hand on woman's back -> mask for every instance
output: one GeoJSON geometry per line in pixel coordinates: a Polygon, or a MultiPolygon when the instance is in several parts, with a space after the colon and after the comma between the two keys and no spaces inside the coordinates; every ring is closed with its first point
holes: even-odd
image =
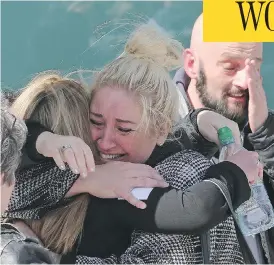
{"type": "Polygon", "coordinates": [[[168,185],[164,180],[157,172],[156,170],[149,166],[144,164],[139,164],[127,162],[114,161],[116,162],[110,162],[106,164],[96,166],[96,171],[89,174],[88,178],[84,179],[79,179],[79,182],[83,182],[83,187],[85,187],[87,192],[97,197],[104,198],[119,198],[127,200],[131,204],[143,210],[146,206],[146,204],[137,198],[131,193],[134,188],[147,188],[162,187],[160,188],[168,187],[168,185]]]}
{"type": "Polygon", "coordinates": [[[93,154],[89,146],[81,139],[77,137],[71,136],[64,136],[55,134],[48,132],[43,132],[38,138],[36,142],[36,148],[39,153],[46,157],[52,157],[59,168],[63,170],[65,169],[65,162],[75,174],[79,174],[83,177],[87,176],[88,172],[91,172],[95,170],[95,164],[93,154]]]}

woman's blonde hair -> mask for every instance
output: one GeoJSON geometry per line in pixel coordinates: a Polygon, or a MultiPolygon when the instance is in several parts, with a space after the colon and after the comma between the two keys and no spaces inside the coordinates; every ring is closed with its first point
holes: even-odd
{"type": "Polygon", "coordinates": [[[124,89],[135,94],[142,109],[142,117],[140,125],[140,129],[151,132],[157,135],[162,133],[163,131],[171,133],[172,129],[179,119],[179,99],[178,90],[170,77],[169,72],[183,66],[181,56],[183,51],[183,47],[180,42],[169,37],[154,26],[146,24],[140,26],[132,33],[127,42],[123,53],[116,59],[107,65],[96,75],[92,88],[91,97],[95,94],[98,89],[108,86],[114,89],[124,89]]]}
{"type": "MultiPolygon", "coordinates": [[[[76,136],[84,140],[93,150],[89,130],[89,98],[84,88],[74,80],[63,77],[57,72],[45,72],[36,76],[26,87],[12,105],[12,110],[15,115],[23,119],[37,121],[44,126],[52,130],[54,134],[76,136]]],[[[34,231],[44,244],[48,248],[57,253],[63,254],[69,251],[73,246],[82,229],[89,200],[88,195],[84,194],[78,197],[67,206],[47,213],[41,220],[29,220],[25,221],[34,231]]]]}

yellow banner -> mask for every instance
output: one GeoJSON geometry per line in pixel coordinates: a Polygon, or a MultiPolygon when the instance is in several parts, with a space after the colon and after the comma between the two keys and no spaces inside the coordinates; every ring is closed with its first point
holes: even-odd
{"type": "Polygon", "coordinates": [[[203,37],[205,42],[274,42],[274,0],[256,1],[215,0],[203,0],[203,23],[204,27],[203,31],[204,35],[203,37]]]}

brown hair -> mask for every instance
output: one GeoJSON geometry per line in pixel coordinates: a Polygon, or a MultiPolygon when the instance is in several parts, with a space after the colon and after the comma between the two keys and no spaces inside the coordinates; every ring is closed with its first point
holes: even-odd
{"type": "MultiPolygon", "coordinates": [[[[14,103],[12,107],[13,113],[22,118],[37,121],[47,128],[50,128],[54,134],[75,136],[83,139],[94,151],[89,133],[89,98],[84,88],[74,80],[62,77],[58,72],[46,72],[38,75],[29,83],[14,103]]],[[[73,246],[82,229],[90,196],[84,194],[77,197],[75,200],[65,207],[49,212],[41,220],[24,220],[39,237],[46,247],[57,253],[63,254],[69,251],[73,246]]]]}

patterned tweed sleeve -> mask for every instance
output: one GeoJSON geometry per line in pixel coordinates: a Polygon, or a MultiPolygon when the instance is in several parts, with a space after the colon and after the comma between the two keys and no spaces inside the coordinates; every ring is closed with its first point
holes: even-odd
{"type": "MultiPolygon", "coordinates": [[[[8,210],[4,215],[5,217],[16,218],[16,217],[26,219],[39,219],[48,211],[57,207],[61,199],[63,199],[65,195],[79,176],[75,174],[69,169],[63,171],[58,168],[53,161],[48,161],[32,166],[31,168],[20,171],[16,176],[16,180],[15,185],[8,208],[8,210]]],[[[71,200],[69,198],[63,200],[62,205],[71,200]]]]}

